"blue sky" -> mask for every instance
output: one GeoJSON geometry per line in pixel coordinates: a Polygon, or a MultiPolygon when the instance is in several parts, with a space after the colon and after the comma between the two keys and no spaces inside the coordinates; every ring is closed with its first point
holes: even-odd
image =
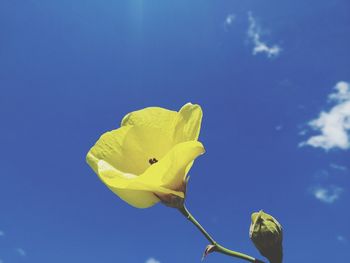
{"type": "MultiPolygon", "coordinates": [[[[85,154],[103,132],[117,128],[125,113],[149,106],[159,106],[176,110],[189,101],[202,105],[204,116],[200,138],[207,152],[198,159],[192,169],[187,202],[188,207],[214,237],[226,246],[259,257],[249,239],[248,234],[251,213],[262,209],[274,215],[284,226],[285,262],[345,262],[350,255],[349,199],[350,181],[350,122],[350,62],[349,57],[350,35],[350,3],[345,0],[265,1],[153,0],[85,1],[1,0],[0,5],[0,146],[1,173],[0,180],[0,263],[60,262],[151,263],[200,262],[201,254],[207,244],[205,239],[175,210],[160,205],[144,210],[135,209],[120,200],[102,184],[85,162],[85,154]]],[[[239,262],[225,256],[212,254],[205,260],[209,263],[239,262]]]]}

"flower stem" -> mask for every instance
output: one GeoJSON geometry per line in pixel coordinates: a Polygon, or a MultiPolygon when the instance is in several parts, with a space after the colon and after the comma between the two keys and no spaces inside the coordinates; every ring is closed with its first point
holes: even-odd
{"type": "Polygon", "coordinates": [[[206,231],[200,224],[192,215],[187,209],[184,205],[183,207],[179,208],[180,212],[191,222],[196,226],[199,230],[211,244],[216,245],[217,245],[217,243],[206,231]]]}
{"type": "Polygon", "coordinates": [[[213,251],[221,253],[230,256],[242,259],[250,262],[259,263],[265,263],[248,255],[228,249],[217,243],[214,239],[200,224],[192,215],[187,209],[184,204],[182,207],[178,208],[179,211],[193,224],[194,224],[197,228],[214,247],[215,247],[213,251]]]}

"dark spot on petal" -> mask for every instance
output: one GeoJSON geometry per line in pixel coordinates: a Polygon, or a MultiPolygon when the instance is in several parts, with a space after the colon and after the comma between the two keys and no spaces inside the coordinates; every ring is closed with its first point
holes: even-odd
{"type": "Polygon", "coordinates": [[[151,165],[159,161],[155,158],[151,158],[150,160],[149,158],[149,162],[151,165]]]}

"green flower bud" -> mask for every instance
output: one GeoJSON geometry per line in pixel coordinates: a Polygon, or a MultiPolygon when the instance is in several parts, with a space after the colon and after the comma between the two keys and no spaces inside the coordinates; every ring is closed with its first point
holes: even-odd
{"type": "Polygon", "coordinates": [[[249,235],[255,246],[263,256],[269,259],[270,263],[282,263],[283,253],[282,242],[283,238],[283,234],[282,227],[276,219],[269,214],[265,213],[261,209],[261,211],[253,213],[251,217],[252,223],[251,221],[250,231],[249,235]]]}

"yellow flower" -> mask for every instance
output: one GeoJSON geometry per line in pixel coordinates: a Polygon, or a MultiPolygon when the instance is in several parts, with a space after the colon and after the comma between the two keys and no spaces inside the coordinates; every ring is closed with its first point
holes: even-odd
{"type": "Polygon", "coordinates": [[[89,165],[106,185],[111,190],[122,199],[131,205],[138,208],[147,208],[161,201],[166,203],[172,200],[183,200],[185,194],[186,176],[195,159],[205,151],[203,145],[197,141],[200,130],[202,115],[201,106],[188,103],[181,108],[179,112],[157,107],[151,107],[129,113],[123,118],[120,128],[104,133],[88,153],[86,158],[89,165]]]}

